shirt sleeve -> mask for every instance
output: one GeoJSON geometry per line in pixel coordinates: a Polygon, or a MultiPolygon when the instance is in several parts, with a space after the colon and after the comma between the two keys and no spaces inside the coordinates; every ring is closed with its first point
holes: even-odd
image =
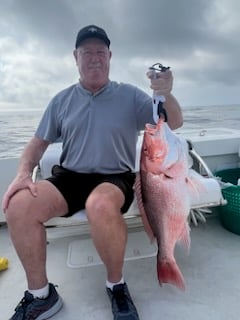
{"type": "Polygon", "coordinates": [[[58,116],[59,112],[58,111],[59,105],[56,97],[51,100],[44,113],[40,121],[37,129],[35,133],[35,136],[44,140],[48,141],[52,143],[60,139],[61,133],[58,116]]]}

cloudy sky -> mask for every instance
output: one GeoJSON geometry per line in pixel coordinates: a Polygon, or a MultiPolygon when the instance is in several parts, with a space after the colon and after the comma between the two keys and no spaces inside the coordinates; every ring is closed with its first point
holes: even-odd
{"type": "Polygon", "coordinates": [[[240,7],[240,0],[93,0],[8,0],[0,2],[0,109],[13,108],[45,108],[50,98],[60,90],[79,80],[78,75],[72,53],[77,32],[82,27],[89,24],[97,24],[106,30],[111,40],[111,49],[113,53],[110,76],[112,80],[132,83],[151,93],[145,74],[149,66],[157,62],[170,66],[174,75],[174,88],[173,92],[182,106],[194,106],[224,104],[240,104],[240,21],[239,17],[240,7]]]}

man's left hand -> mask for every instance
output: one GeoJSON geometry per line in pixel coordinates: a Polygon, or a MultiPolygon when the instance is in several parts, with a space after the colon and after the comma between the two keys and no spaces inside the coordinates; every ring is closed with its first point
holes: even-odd
{"type": "Polygon", "coordinates": [[[150,88],[153,89],[155,94],[160,95],[167,96],[171,93],[173,85],[173,79],[172,72],[169,70],[168,70],[164,72],[157,72],[156,75],[157,75],[155,79],[154,79],[153,75],[153,71],[149,70],[147,73],[148,78],[152,81],[151,82],[150,88]]]}

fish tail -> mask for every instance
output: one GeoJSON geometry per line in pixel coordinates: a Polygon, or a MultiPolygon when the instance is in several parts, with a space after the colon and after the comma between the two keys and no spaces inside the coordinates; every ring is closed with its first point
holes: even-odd
{"type": "Polygon", "coordinates": [[[184,291],[185,289],[185,282],[182,274],[178,266],[177,265],[175,260],[159,260],[158,258],[157,267],[157,271],[159,283],[162,286],[163,283],[169,283],[175,286],[184,291]]]}

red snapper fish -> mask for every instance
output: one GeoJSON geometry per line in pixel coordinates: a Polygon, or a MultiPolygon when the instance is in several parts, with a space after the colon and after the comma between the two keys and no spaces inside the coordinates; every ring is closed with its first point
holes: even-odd
{"type": "Polygon", "coordinates": [[[171,130],[166,122],[160,118],[156,125],[146,124],[141,152],[140,165],[140,172],[136,179],[135,189],[138,206],[142,217],[144,227],[151,240],[156,239],[158,245],[157,262],[157,271],[159,284],[168,283],[172,284],[183,290],[185,289],[185,281],[174,257],[174,252],[175,246],[178,241],[182,242],[188,251],[190,250],[190,229],[188,223],[188,217],[190,210],[190,194],[195,187],[188,177],[188,149],[187,142],[182,137],[178,136],[171,130]]]}

